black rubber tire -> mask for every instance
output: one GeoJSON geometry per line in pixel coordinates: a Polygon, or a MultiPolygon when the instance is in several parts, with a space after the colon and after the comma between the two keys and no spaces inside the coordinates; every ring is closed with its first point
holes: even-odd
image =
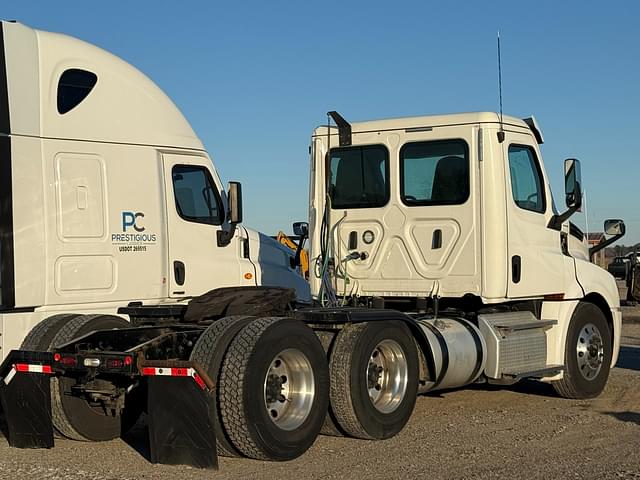
{"type": "MultiPolygon", "coordinates": [[[[82,441],[105,441],[119,437],[130,425],[122,425],[124,418],[107,416],[91,407],[84,399],[70,395],[71,388],[75,383],[74,379],[67,377],[52,378],[51,384],[52,404],[52,418],[54,426],[60,433],[69,438],[82,441]]],[[[51,343],[52,347],[64,344],[75,338],[96,330],[114,328],[126,328],[130,326],[129,322],[120,317],[104,315],[82,315],[62,323],[51,343]]],[[[135,422],[132,415],[126,415],[130,422],[135,422]]]]}
{"type": "MultiPolygon", "coordinates": [[[[320,432],[321,435],[339,437],[345,436],[345,433],[340,428],[330,409],[328,409],[323,425],[320,432]]],[[[326,357],[330,358],[331,351],[337,334],[335,331],[331,331],[315,330],[315,334],[319,339],[324,349],[326,357]]]]}
{"type": "Polygon", "coordinates": [[[594,304],[582,302],[577,305],[569,325],[565,347],[565,368],[563,378],[552,383],[555,390],[562,397],[574,399],[585,399],[597,397],[603,390],[607,382],[610,370],[612,357],[612,342],[611,333],[604,313],[594,304]],[[595,325],[601,333],[603,346],[603,362],[599,372],[593,379],[587,380],[579,371],[576,349],[580,333],[587,323],[595,325]]]}
{"type": "Polygon", "coordinates": [[[416,402],[419,370],[417,346],[409,329],[403,322],[393,321],[377,321],[346,325],[337,336],[330,358],[330,409],[340,428],[352,437],[367,439],[383,439],[392,437],[401,431],[409,420],[416,402]],[[403,350],[407,363],[408,380],[404,397],[393,411],[386,413],[379,411],[369,397],[366,374],[368,368],[370,357],[377,345],[385,339],[394,340],[403,350]]]}
{"type": "Polygon", "coordinates": [[[300,321],[289,318],[267,317],[253,321],[238,334],[231,344],[224,359],[220,380],[220,405],[224,427],[235,447],[245,456],[256,459],[281,461],[293,459],[303,454],[314,442],[321,428],[328,406],[328,370],[326,358],[323,348],[313,331],[300,321]],[[313,373],[314,395],[309,413],[302,423],[295,429],[283,430],[272,421],[265,406],[264,391],[265,378],[274,358],[286,349],[294,349],[305,354],[313,373]]]}
{"type": "Polygon", "coordinates": [[[42,351],[51,351],[53,347],[52,343],[55,336],[63,324],[80,316],[80,314],[56,314],[41,321],[30,331],[23,341],[20,348],[23,350],[42,351]]]}
{"type": "Polygon", "coordinates": [[[230,344],[240,330],[256,318],[252,316],[231,316],[217,320],[204,331],[197,341],[190,356],[190,360],[195,362],[202,366],[216,386],[216,393],[213,403],[213,421],[216,433],[216,448],[219,455],[230,457],[237,457],[241,455],[234,446],[223,426],[221,417],[219,396],[220,374],[224,357],[230,344]]]}

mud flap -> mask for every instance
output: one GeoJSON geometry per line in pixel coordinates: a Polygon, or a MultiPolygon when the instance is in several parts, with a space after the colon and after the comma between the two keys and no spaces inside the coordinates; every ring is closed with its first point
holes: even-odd
{"type": "Polygon", "coordinates": [[[151,462],[156,463],[178,465],[188,465],[198,468],[218,469],[218,462],[216,448],[216,433],[212,418],[213,412],[213,389],[209,388],[193,368],[152,368],[147,367],[142,370],[148,381],[148,419],[151,462]]]}
{"type": "Polygon", "coordinates": [[[11,447],[22,448],[50,448],[54,445],[51,409],[50,379],[52,359],[52,353],[20,351],[15,351],[10,352],[0,367],[0,398],[7,425],[8,442],[11,447]]]}

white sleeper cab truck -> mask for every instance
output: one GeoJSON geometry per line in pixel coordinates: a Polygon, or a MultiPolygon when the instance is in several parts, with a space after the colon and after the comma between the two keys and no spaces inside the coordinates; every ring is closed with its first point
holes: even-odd
{"type": "MultiPolygon", "coordinates": [[[[292,263],[292,253],[267,236],[241,226],[241,185],[232,182],[227,193],[201,141],[173,103],[153,82],[126,62],[96,47],[68,36],[35,30],[17,23],[0,23],[0,361],[15,349],[44,352],[95,331],[108,330],[93,344],[89,339],[44,363],[36,357],[9,357],[2,370],[2,401],[13,445],[39,446],[52,444],[51,427],[41,427],[52,418],[57,431],[71,438],[86,440],[112,439],[136,419],[153,387],[141,379],[142,363],[153,359],[195,361],[214,369],[200,375],[211,387],[222,369],[217,344],[227,341],[208,329],[214,319],[223,318],[239,333],[255,316],[268,316],[246,333],[251,344],[269,344],[261,353],[270,359],[247,358],[244,343],[237,347],[234,356],[272,369],[271,403],[259,410],[278,434],[279,422],[293,432],[306,418],[290,418],[277,386],[292,364],[306,369],[304,408],[326,410],[322,371],[313,376],[316,363],[326,369],[322,348],[312,331],[297,320],[278,317],[297,303],[310,301],[309,287],[292,263]],[[43,415],[27,413],[30,402],[11,393],[39,374],[49,384],[48,374],[59,368],[72,373],[51,379],[51,398],[34,400],[43,415]],[[106,352],[83,361],[76,353],[93,348],[106,352]],[[110,337],[113,328],[125,328],[127,333],[110,337]],[[45,441],[32,440],[44,432],[45,441]],[[31,438],[29,428],[40,433],[31,438]],[[106,351],[126,354],[109,356],[106,351]]],[[[193,385],[194,368],[163,370],[158,381],[171,379],[164,374],[187,375],[193,385]]],[[[220,401],[221,406],[246,407],[235,398],[220,401]]],[[[170,461],[162,449],[154,448],[156,461],[170,461]]],[[[159,443],[164,442],[161,424],[153,427],[159,443]]],[[[157,394],[171,408],[178,399],[157,394]]],[[[313,421],[306,437],[315,438],[313,421]]],[[[226,370],[245,368],[235,362],[226,370]]],[[[253,428],[245,422],[234,429],[253,428]]],[[[274,441],[275,454],[283,447],[274,441]]]]}
{"type": "MultiPolygon", "coordinates": [[[[126,62],[98,48],[68,36],[33,30],[19,24],[2,22],[3,45],[0,78],[0,228],[1,358],[19,345],[35,324],[56,313],[114,313],[129,302],[162,303],[199,295],[215,287],[277,285],[296,288],[302,300],[310,298],[302,279],[290,266],[287,251],[267,237],[242,227],[233,228],[238,219],[229,214],[229,199],[203,145],[174,104],[154,83],[126,62]]],[[[236,196],[240,185],[231,182],[231,193],[236,196]]]]}

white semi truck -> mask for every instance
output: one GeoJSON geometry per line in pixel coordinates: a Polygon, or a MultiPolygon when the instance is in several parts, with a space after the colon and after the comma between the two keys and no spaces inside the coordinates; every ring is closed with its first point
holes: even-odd
{"type": "MultiPolygon", "coordinates": [[[[0,359],[19,346],[33,326],[53,314],[74,312],[112,314],[129,302],[160,304],[200,295],[213,288],[231,286],[280,285],[296,288],[299,300],[310,301],[308,286],[288,261],[289,253],[265,235],[233,224],[238,221],[227,214],[230,200],[204,147],[178,109],[156,85],[126,62],[100,49],[68,36],[37,31],[15,23],[2,23],[3,46],[0,141],[2,147],[0,205],[2,274],[0,281],[0,359]]],[[[230,183],[234,193],[239,185],[230,183]]]]}
{"type": "MultiPolygon", "coordinates": [[[[53,428],[78,441],[116,438],[147,411],[152,461],[215,467],[218,453],[273,460],[293,459],[308,449],[320,431],[371,439],[385,439],[398,433],[410,418],[418,393],[482,382],[509,384],[528,377],[551,381],[562,396],[585,399],[601,393],[619,351],[621,315],[615,281],[607,272],[591,264],[582,233],[567,220],[581,205],[579,161],[565,162],[567,211],[556,212],[539,150],[543,138],[536,122],[483,113],[408,118],[348,124],[337,112],[330,112],[337,126],[321,126],[312,134],[309,225],[297,224],[297,235],[310,237],[312,306],[288,255],[245,229],[237,228],[241,202],[237,183],[225,195],[202,146],[174,106],[150,81],[124,62],[77,40],[3,22],[2,97],[2,280],[3,330],[22,325],[0,370],[0,395],[8,425],[10,444],[17,447],[53,447],[53,428]]],[[[624,234],[624,222],[612,219],[604,228],[615,238],[624,234]]]]}

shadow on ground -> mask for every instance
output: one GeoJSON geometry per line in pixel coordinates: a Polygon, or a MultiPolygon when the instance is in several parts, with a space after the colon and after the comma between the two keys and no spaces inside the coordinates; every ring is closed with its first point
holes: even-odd
{"type": "Polygon", "coordinates": [[[149,440],[149,434],[146,416],[143,414],[134,427],[133,427],[121,437],[123,441],[127,443],[132,448],[148,461],[151,462],[151,458],[149,440]]]}
{"type": "Polygon", "coordinates": [[[620,351],[619,358],[616,367],[631,370],[640,371],[640,347],[636,346],[621,346],[620,351]]]}
{"type": "Polygon", "coordinates": [[[511,391],[517,393],[545,397],[550,397],[559,398],[552,385],[534,380],[522,380],[515,384],[509,385],[501,385],[485,383],[481,383],[468,385],[455,389],[432,392],[427,392],[425,396],[438,397],[451,391],[464,390],[491,391],[511,391]]]}
{"type": "Polygon", "coordinates": [[[627,411],[625,412],[603,412],[604,414],[609,415],[623,422],[632,423],[640,426],[640,413],[627,411]]]}

